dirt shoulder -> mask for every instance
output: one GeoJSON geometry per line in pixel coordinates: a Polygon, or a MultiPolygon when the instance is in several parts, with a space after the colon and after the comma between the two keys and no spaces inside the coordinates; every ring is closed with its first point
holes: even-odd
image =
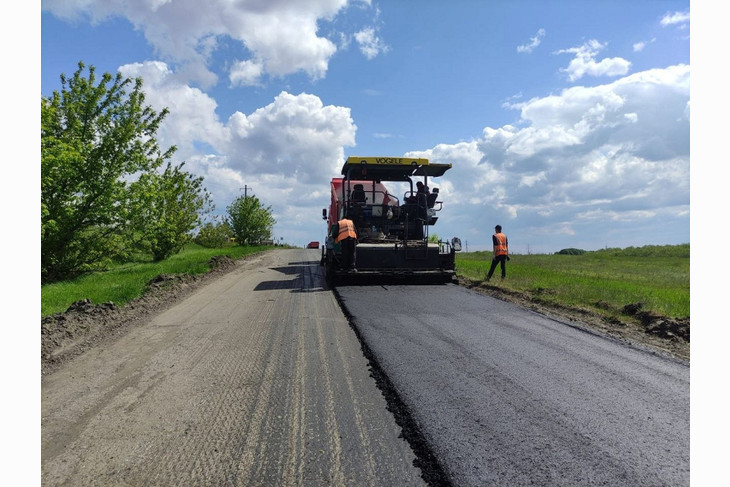
{"type": "MultiPolygon", "coordinates": [[[[201,286],[233,270],[238,264],[226,255],[209,260],[211,271],[203,275],[161,275],[150,281],[143,296],[121,307],[111,302],[96,304],[87,299],[73,303],[67,311],[42,318],[41,323],[41,362],[42,374],[50,374],[65,362],[89,349],[123,334],[131,327],[141,324],[153,316],[167,309],[187,296],[201,286]]],[[[598,314],[584,310],[547,305],[531,296],[506,291],[495,286],[489,286],[459,278],[459,285],[498,299],[508,301],[583,329],[595,331],[636,346],[684,360],[690,359],[689,320],[672,320],[626,307],[626,320],[608,320],[598,314]]],[[[248,260],[249,256],[237,262],[248,260]]]]}
{"type": "MultiPolygon", "coordinates": [[[[132,327],[143,323],[148,319],[170,307],[190,294],[201,286],[233,270],[237,264],[230,256],[218,256],[207,262],[211,269],[208,273],[200,275],[160,275],[148,282],[146,290],[142,296],[121,307],[112,302],[94,304],[88,298],[74,303],[65,312],[43,317],[41,321],[41,369],[43,375],[51,373],[65,362],[89,349],[123,334],[132,327]]],[[[249,259],[253,256],[246,256],[238,262],[249,259]]]]}

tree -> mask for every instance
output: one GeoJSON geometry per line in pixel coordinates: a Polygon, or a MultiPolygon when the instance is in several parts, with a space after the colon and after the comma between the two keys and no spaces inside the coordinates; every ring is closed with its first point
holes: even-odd
{"type": "MultiPolygon", "coordinates": [[[[130,230],[142,226],[130,219],[136,213],[129,208],[134,196],[130,189],[133,181],[143,175],[156,173],[176,150],[174,146],[162,153],[156,140],[156,133],[168,110],[157,113],[145,103],[141,77],[134,80],[106,73],[98,80],[93,66],[88,67],[88,75],[84,77],[85,65],[81,61],[72,78],[61,75],[62,89],[48,98],[41,97],[41,275],[43,282],[61,279],[86,271],[101,268],[112,259],[123,257],[131,251],[130,230]]],[[[173,178],[175,171],[171,169],[168,175],[173,178]]]]}
{"type": "Polygon", "coordinates": [[[197,244],[209,248],[220,248],[230,244],[231,238],[233,235],[231,227],[227,221],[221,222],[208,222],[203,225],[194,239],[197,244]]]}
{"type": "Polygon", "coordinates": [[[212,207],[209,194],[202,185],[203,179],[182,171],[183,164],[174,167],[169,161],[163,173],[152,172],[141,175],[139,180],[130,185],[130,214],[129,219],[132,223],[133,240],[138,248],[151,253],[156,261],[163,260],[180,251],[186,243],[192,239],[191,232],[200,224],[200,210],[212,207]]]}
{"type": "Polygon", "coordinates": [[[228,222],[237,241],[241,244],[249,243],[247,244],[257,243],[266,239],[271,239],[273,230],[273,226],[276,222],[272,215],[272,210],[270,206],[265,209],[257,197],[253,196],[241,196],[234,201],[228,208],[228,222]]]}

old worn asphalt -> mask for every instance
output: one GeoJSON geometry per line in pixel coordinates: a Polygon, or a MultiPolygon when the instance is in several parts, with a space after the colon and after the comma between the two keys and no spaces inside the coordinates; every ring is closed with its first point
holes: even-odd
{"type": "Polygon", "coordinates": [[[359,486],[424,485],[416,459],[372,377],[358,341],[331,292],[323,288],[323,279],[317,261],[309,262],[314,251],[282,250],[244,261],[235,270],[205,286],[180,303],[111,343],[91,350],[42,379],[41,476],[43,486],[297,486],[348,485],[359,486]]]}

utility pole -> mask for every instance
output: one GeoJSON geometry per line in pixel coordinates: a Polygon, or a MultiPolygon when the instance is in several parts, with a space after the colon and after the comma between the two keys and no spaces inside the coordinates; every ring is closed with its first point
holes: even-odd
{"type": "Polygon", "coordinates": [[[253,189],[251,188],[250,188],[246,185],[244,185],[244,188],[239,188],[243,190],[244,190],[244,198],[247,198],[247,195],[248,189],[253,189]]]}

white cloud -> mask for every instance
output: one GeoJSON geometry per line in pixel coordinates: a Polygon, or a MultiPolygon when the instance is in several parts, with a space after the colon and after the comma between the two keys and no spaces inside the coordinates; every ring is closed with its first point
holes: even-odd
{"type": "Polygon", "coordinates": [[[470,143],[441,144],[430,150],[407,154],[428,157],[434,162],[452,162],[454,167],[444,177],[448,182],[448,218],[443,218],[444,232],[457,234],[451,228],[481,228],[481,240],[486,241],[497,221],[520,234],[519,240],[531,243],[532,251],[555,251],[572,245],[556,243],[566,234],[577,247],[582,242],[605,238],[605,243],[620,246],[668,242],[664,239],[680,237],[668,234],[668,229],[688,229],[690,156],[688,112],[690,67],[684,64],[632,74],[605,85],[593,87],[572,87],[556,95],[532,99],[512,106],[522,114],[517,124],[485,128],[480,138],[470,143]],[[623,228],[632,228],[631,235],[620,233],[623,228]]]}
{"type": "Polygon", "coordinates": [[[263,65],[249,60],[236,62],[230,70],[229,78],[232,86],[254,86],[260,84],[260,79],[263,74],[264,69],[263,65]]]}
{"type": "Polygon", "coordinates": [[[377,36],[374,28],[368,27],[354,34],[355,39],[359,46],[362,53],[365,55],[367,59],[372,59],[379,54],[388,52],[389,48],[382,39],[377,36]]]}
{"type": "Polygon", "coordinates": [[[216,76],[207,69],[206,65],[221,38],[229,38],[239,42],[252,55],[249,64],[231,74],[232,82],[252,83],[252,67],[260,67],[262,72],[276,76],[282,76],[302,71],[314,79],[323,77],[327,73],[329,59],[336,51],[336,46],[329,39],[318,36],[318,22],[329,21],[347,4],[347,0],[304,0],[295,2],[282,0],[263,1],[259,0],[207,0],[204,5],[196,0],[141,0],[126,2],[115,0],[49,0],[43,2],[42,8],[63,19],[76,20],[87,19],[95,24],[114,16],[122,16],[143,32],[146,38],[164,60],[181,64],[175,71],[189,73],[191,79],[206,87],[216,82],[216,76]]]}
{"type": "Polygon", "coordinates": [[[625,75],[631,66],[630,62],[620,57],[606,58],[596,62],[596,55],[607,46],[595,40],[591,40],[580,46],[557,51],[556,54],[564,54],[562,53],[574,54],[575,56],[570,62],[568,67],[560,70],[567,73],[570,81],[575,81],[580,79],[586,75],[595,76],[616,76],[625,75]]]}
{"type": "Polygon", "coordinates": [[[158,134],[160,145],[165,148],[174,145],[178,147],[179,156],[184,159],[196,152],[195,142],[204,142],[211,147],[219,147],[228,137],[228,129],[219,121],[215,111],[217,104],[212,98],[197,88],[190,87],[179,79],[164,62],[145,62],[121,66],[118,71],[127,78],[142,77],[144,81],[143,88],[146,94],[146,101],[157,110],[167,107],[170,111],[158,134]]]}
{"type": "Polygon", "coordinates": [[[247,115],[237,111],[230,117],[229,126],[246,126],[246,131],[233,133],[227,151],[230,155],[230,166],[246,174],[288,174],[303,183],[328,181],[332,174],[339,171],[338,164],[345,160],[343,147],[354,145],[356,128],[351,117],[349,108],[333,106],[324,106],[318,96],[307,94],[293,95],[282,91],[272,103],[247,115]]]}
{"type": "MultiPolygon", "coordinates": [[[[288,238],[306,239],[312,228],[324,227],[321,218],[321,208],[326,198],[321,193],[329,189],[329,180],[338,173],[344,160],[344,149],[355,144],[356,127],[351,117],[349,108],[323,105],[317,96],[307,94],[293,95],[282,91],[269,105],[259,109],[248,115],[237,111],[230,117],[227,125],[232,135],[221,150],[227,155],[225,167],[236,174],[240,174],[242,179],[265,204],[271,205],[279,226],[288,228],[288,238]]],[[[237,196],[241,186],[233,188],[227,180],[218,182],[224,190],[217,197],[223,201],[231,201],[237,196]]]]}
{"type": "Polygon", "coordinates": [[[680,28],[685,28],[690,21],[690,11],[682,11],[680,12],[669,12],[665,14],[662,18],[660,22],[662,26],[677,26],[680,28]]]}
{"type": "Polygon", "coordinates": [[[542,40],[545,36],[545,29],[540,28],[535,36],[530,38],[530,42],[526,44],[521,45],[517,47],[517,52],[521,53],[523,52],[530,53],[537,47],[541,44],[542,40]]]}
{"type": "Polygon", "coordinates": [[[656,38],[652,38],[651,40],[647,41],[641,41],[633,44],[633,51],[635,52],[639,52],[643,51],[645,47],[649,44],[656,42],[656,38]]]}
{"type": "Polygon", "coordinates": [[[267,205],[272,205],[279,223],[302,231],[302,238],[306,238],[307,230],[322,224],[321,217],[322,191],[328,191],[330,179],[338,173],[344,160],[345,147],[354,146],[356,129],[349,108],[323,104],[319,97],[304,93],[298,95],[282,92],[269,104],[249,114],[235,112],[225,121],[220,121],[216,113],[216,102],[208,95],[181,82],[162,61],[122,66],[119,70],[127,77],[143,76],[146,101],[158,111],[168,106],[170,110],[158,133],[158,140],[163,150],[175,144],[179,147],[174,157],[177,162],[186,161],[185,169],[204,178],[204,184],[212,194],[218,213],[224,213],[227,206],[242,193],[244,184],[267,205]]]}
{"type": "Polygon", "coordinates": [[[540,172],[536,174],[523,175],[519,183],[519,186],[524,186],[533,187],[537,183],[541,181],[545,181],[546,177],[545,172],[540,172]]]}

